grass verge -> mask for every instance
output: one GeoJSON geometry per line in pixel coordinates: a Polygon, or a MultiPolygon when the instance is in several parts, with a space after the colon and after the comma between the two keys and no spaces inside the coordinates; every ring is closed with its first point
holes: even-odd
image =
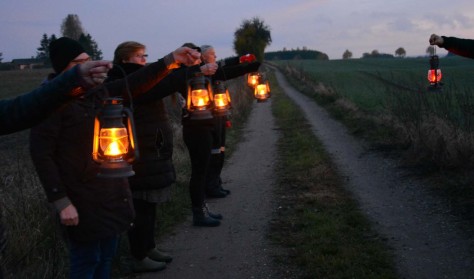
{"type": "Polygon", "coordinates": [[[273,241],[288,248],[290,263],[287,258],[281,260],[291,265],[297,265],[300,272],[300,278],[397,278],[392,262],[392,254],[382,238],[372,229],[370,223],[359,210],[357,204],[343,187],[343,182],[321,144],[313,134],[302,112],[282,93],[275,80],[271,80],[273,96],[272,107],[281,135],[278,145],[278,180],[277,195],[280,206],[277,215],[272,224],[270,236],[273,241]]]}
{"type": "Polygon", "coordinates": [[[466,221],[459,227],[464,231],[472,231],[474,227],[472,220],[474,212],[474,171],[466,156],[470,158],[471,150],[463,148],[462,144],[456,142],[456,131],[443,132],[446,136],[440,137],[436,134],[441,124],[430,126],[429,120],[420,121],[434,134],[425,133],[432,139],[424,141],[412,141],[400,128],[401,126],[385,115],[375,115],[361,109],[349,102],[331,88],[321,83],[316,85],[309,80],[302,80],[292,73],[286,72],[286,77],[292,86],[312,99],[327,110],[332,116],[346,126],[352,135],[362,138],[370,143],[373,149],[382,152],[386,155],[399,159],[401,166],[410,175],[427,181],[426,185],[430,185],[429,190],[436,196],[450,204],[450,214],[457,216],[466,221]],[[425,149],[432,140],[440,148],[438,152],[431,153],[425,149]],[[459,163],[449,164],[454,159],[444,155],[453,155],[459,163]],[[447,147],[455,145],[455,149],[447,147]]]}

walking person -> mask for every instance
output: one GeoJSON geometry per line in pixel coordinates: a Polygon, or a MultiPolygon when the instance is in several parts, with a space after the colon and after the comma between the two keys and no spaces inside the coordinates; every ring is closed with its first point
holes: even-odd
{"type": "MultiPolygon", "coordinates": [[[[157,205],[168,201],[171,196],[171,186],[176,180],[175,168],[172,161],[173,149],[173,132],[168,113],[163,98],[140,100],[139,96],[133,100],[134,116],[138,148],[140,152],[140,158],[132,165],[136,175],[129,178],[130,185],[133,197],[133,203],[136,215],[133,226],[128,233],[129,244],[132,257],[132,271],[137,272],[145,272],[156,271],[164,269],[167,263],[172,262],[172,257],[156,248],[155,239],[155,226],[157,222],[156,215],[157,205]]],[[[140,43],[132,41],[127,41],[118,45],[114,53],[114,67],[109,73],[109,77],[106,82],[122,78],[145,66],[147,61],[146,46],[140,43]]],[[[148,93],[153,94],[154,87],[148,93]]],[[[166,92],[162,89],[161,96],[166,92]]]]}
{"type": "MultiPolygon", "coordinates": [[[[93,160],[91,155],[94,120],[100,106],[100,98],[86,97],[74,101],[31,130],[30,139],[31,156],[48,199],[54,206],[58,213],[60,221],[64,230],[69,251],[70,265],[70,278],[109,278],[112,259],[116,252],[119,235],[129,229],[134,219],[132,197],[127,178],[97,178],[98,166],[93,160]]],[[[163,58],[127,76],[127,81],[122,79],[104,84],[110,94],[127,97],[128,90],[135,96],[146,92],[181,63],[193,63],[198,57],[198,53],[188,48],[179,48],[163,58]]],[[[75,65],[91,59],[77,41],[64,37],[51,42],[49,48],[51,62],[57,75],[75,65]]]]}

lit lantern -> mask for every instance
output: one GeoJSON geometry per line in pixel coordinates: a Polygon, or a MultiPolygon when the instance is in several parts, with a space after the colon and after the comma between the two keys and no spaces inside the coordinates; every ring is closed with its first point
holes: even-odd
{"type": "Polygon", "coordinates": [[[439,68],[439,57],[436,55],[432,55],[430,58],[430,70],[429,68],[427,77],[430,84],[428,88],[428,90],[433,91],[439,91],[441,88],[442,83],[440,83],[442,76],[441,70],[439,68]]]}
{"type": "Polygon", "coordinates": [[[214,84],[214,115],[220,116],[224,116],[228,114],[231,107],[231,100],[229,92],[225,85],[222,81],[215,81],[214,84]]]}
{"type": "Polygon", "coordinates": [[[254,73],[249,73],[247,77],[247,83],[251,88],[255,88],[255,86],[256,86],[260,83],[261,77],[260,73],[256,72],[252,72],[254,73]]]}
{"type": "Polygon", "coordinates": [[[188,80],[187,103],[187,109],[190,114],[190,118],[195,120],[200,119],[208,119],[213,118],[211,108],[212,110],[213,95],[212,90],[209,79],[203,75],[198,72],[194,77],[188,80]]]}
{"type": "Polygon", "coordinates": [[[96,117],[94,127],[93,148],[92,152],[93,160],[100,164],[98,176],[103,177],[115,178],[120,177],[128,177],[135,174],[132,168],[132,162],[138,158],[138,150],[136,144],[136,138],[134,129],[133,116],[131,111],[127,108],[123,106],[121,98],[109,98],[104,100],[103,107],[96,117]]]}
{"type": "Polygon", "coordinates": [[[256,86],[255,85],[254,92],[254,96],[257,100],[257,102],[263,102],[267,101],[270,97],[270,89],[269,82],[267,81],[263,82],[262,82],[256,86]]]}

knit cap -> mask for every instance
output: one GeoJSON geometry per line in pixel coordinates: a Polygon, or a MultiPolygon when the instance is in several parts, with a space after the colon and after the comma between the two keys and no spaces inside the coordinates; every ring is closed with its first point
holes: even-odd
{"type": "Polygon", "coordinates": [[[85,52],[82,46],[76,41],[72,39],[66,37],[62,37],[58,39],[51,42],[49,46],[49,50],[50,60],[53,68],[56,73],[61,73],[67,66],[72,60],[82,53],[85,52]]]}

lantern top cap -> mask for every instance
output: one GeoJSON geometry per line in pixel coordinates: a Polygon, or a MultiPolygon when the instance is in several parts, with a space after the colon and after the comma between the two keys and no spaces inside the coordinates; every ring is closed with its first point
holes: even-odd
{"type": "Polygon", "coordinates": [[[123,100],[123,98],[119,97],[109,97],[111,98],[107,98],[103,100],[103,103],[106,104],[110,104],[114,105],[118,104],[122,104],[123,100]]]}

